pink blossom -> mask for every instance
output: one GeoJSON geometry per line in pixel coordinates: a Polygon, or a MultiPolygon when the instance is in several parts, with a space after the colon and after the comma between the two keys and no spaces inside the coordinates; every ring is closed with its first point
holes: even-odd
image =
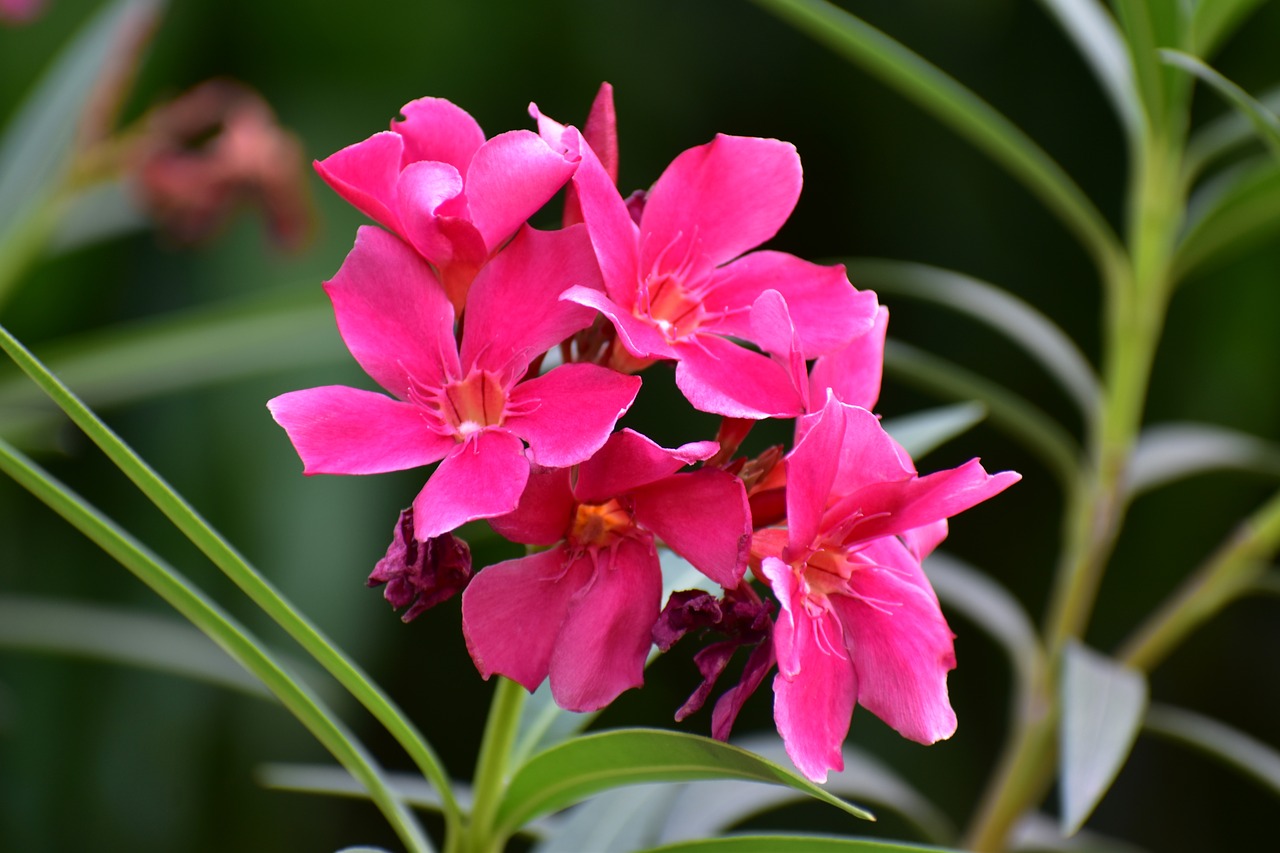
{"type": "Polygon", "coordinates": [[[804,775],[823,782],[829,769],[842,769],[841,748],[855,703],[866,707],[905,737],[925,744],[949,737],[957,725],[945,687],[947,672],[955,666],[953,637],[919,562],[947,535],[946,519],[1002,491],[1021,477],[1013,471],[988,475],[976,459],[959,467],[922,477],[870,411],[842,403],[832,393],[786,461],[787,527],[758,531],[753,538],[753,556],[781,605],[772,638],[779,671],[774,681],[775,719],[789,754],[804,775]]]}
{"type": "Polygon", "coordinates": [[[365,474],[399,470],[441,462],[413,503],[414,533],[419,542],[431,539],[471,520],[510,513],[517,505],[532,464],[566,467],[585,460],[601,447],[638,392],[640,380],[589,363],[564,365],[537,377],[525,378],[531,363],[548,349],[591,322],[591,311],[555,298],[567,285],[599,286],[599,275],[582,225],[555,232],[521,229],[506,248],[482,269],[470,290],[459,349],[454,334],[454,311],[432,268],[398,237],[376,228],[361,227],[354,248],[333,280],[326,283],[342,337],[357,362],[393,397],[344,386],[328,386],[287,393],[268,402],[273,416],[287,431],[309,474],[365,474]]]}
{"type": "Polygon", "coordinates": [[[321,177],[348,202],[410,243],[436,270],[456,312],[462,311],[468,286],[489,257],[565,184],[577,165],[562,151],[554,150],[535,133],[525,130],[509,131],[488,139],[471,115],[444,99],[423,97],[402,107],[403,120],[392,121],[390,128],[314,164],[321,177]]]}
{"type": "Polygon", "coordinates": [[[28,23],[36,19],[44,10],[45,0],[0,0],[0,24],[20,25],[28,23]]]}
{"type": "MultiPolygon", "coordinates": [[[[635,371],[658,359],[676,360],[676,383],[693,405],[701,410],[739,418],[792,417],[805,411],[803,368],[738,345],[731,338],[749,341],[776,355],[779,351],[761,338],[793,337],[801,361],[838,349],[871,327],[877,309],[875,294],[853,289],[842,266],[819,266],[778,251],[747,252],[772,237],[790,215],[801,190],[801,164],[793,146],[777,140],[719,135],[711,142],[681,153],[646,194],[637,222],[609,175],[590,148],[581,145],[581,162],[572,182],[604,274],[605,292],[571,288],[563,297],[600,310],[615,327],[621,350],[615,346],[613,365],[635,371]],[[759,313],[760,299],[770,301],[766,316],[759,313]]],[[[567,147],[559,125],[540,117],[542,135],[567,147]]]]}
{"type": "Polygon", "coordinates": [[[725,472],[708,468],[679,473],[682,466],[712,456],[716,444],[705,441],[667,450],[629,429],[616,433],[595,456],[571,470],[534,469],[516,512],[489,521],[498,532],[514,541],[552,548],[479,571],[463,594],[463,628],[474,663],[486,679],[497,672],[532,690],[549,677],[553,698],[561,707],[581,712],[606,706],[624,690],[641,685],[653,627],[658,618],[662,585],[655,536],[722,586],[736,588],[743,574],[752,531],[742,483],[725,472]]]}

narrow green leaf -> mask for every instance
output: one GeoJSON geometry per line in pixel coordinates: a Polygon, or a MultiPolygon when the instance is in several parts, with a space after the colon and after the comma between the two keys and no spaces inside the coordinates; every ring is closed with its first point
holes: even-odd
{"type": "Polygon", "coordinates": [[[1177,50],[1163,49],[1159,52],[1162,62],[1186,71],[1209,85],[1249,121],[1258,137],[1267,145],[1276,156],[1280,158],[1280,120],[1274,113],[1236,84],[1195,56],[1177,50]]]}
{"type": "Polygon", "coordinates": [[[1062,711],[1059,733],[1060,769],[1061,831],[1069,836],[1079,830],[1109,788],[1128,755],[1140,728],[1147,705],[1147,682],[1142,674],[1073,641],[1065,647],[1061,687],[1062,711]]]}
{"type": "Polygon", "coordinates": [[[1177,480],[1213,470],[1231,469],[1280,477],[1280,445],[1218,425],[1189,423],[1172,423],[1152,426],[1143,430],[1131,457],[1126,486],[1129,498],[1177,480]]]}
{"type": "Polygon", "coordinates": [[[1099,381],[1088,361],[1065,332],[1048,318],[1024,301],[993,285],[954,271],[910,262],[871,258],[846,260],[851,279],[880,293],[905,296],[930,301],[965,315],[995,330],[1019,346],[1046,369],[1068,393],[1086,416],[1095,410],[1099,394],[1099,381]]]}
{"type": "Polygon", "coordinates": [[[873,819],[869,812],[844,802],[795,773],[744,750],[707,738],[664,730],[631,729],[602,732],[571,740],[534,756],[514,774],[500,804],[496,820],[499,837],[512,833],[529,821],[581,801],[597,793],[621,786],[651,782],[675,782],[711,779],[742,779],[789,786],[863,819],[873,819]]]}
{"type": "MultiPolygon", "coordinates": [[[[1188,140],[1184,157],[1184,179],[1188,187],[1213,162],[1249,143],[1259,141],[1252,122],[1246,115],[1236,110],[1227,110],[1220,116],[1196,130],[1188,140]]],[[[1273,114],[1280,113],[1280,87],[1274,87],[1258,96],[1258,101],[1267,112],[1273,114]]]]}
{"type": "Polygon", "coordinates": [[[57,224],[51,235],[47,249],[50,254],[62,253],[143,230],[151,226],[151,220],[123,178],[94,184],[78,191],[59,206],[57,224]]]}
{"type": "Polygon", "coordinates": [[[1218,760],[1267,787],[1274,794],[1280,797],[1280,751],[1253,737],[1221,722],[1194,712],[1166,705],[1154,705],[1146,712],[1145,727],[1148,731],[1190,746],[1218,760]]]}
{"type": "Polygon", "coordinates": [[[1062,835],[1057,820],[1046,815],[1035,813],[1028,813],[1019,820],[1010,836],[1008,849],[1013,853],[1081,853],[1148,853],[1142,847],[1085,829],[1068,838],[1062,835]]]}
{"type": "Polygon", "coordinates": [[[1150,125],[1161,127],[1168,109],[1170,92],[1156,50],[1163,45],[1181,45],[1180,41],[1167,30],[1172,27],[1162,26],[1162,12],[1169,0],[1114,0],[1114,4],[1133,66],[1136,85],[1150,125]]]}
{"type": "MultiPolygon", "coordinates": [[[[671,812],[683,799],[701,788],[726,783],[705,782],[692,785],[672,783],[640,785],[606,791],[571,809],[534,848],[532,853],[628,853],[660,843],[662,830],[671,812]]],[[[754,788],[770,787],[745,785],[754,788]]]]}
{"type": "Polygon", "coordinates": [[[890,338],[885,347],[885,370],[901,379],[927,391],[947,398],[979,401],[988,409],[990,422],[1004,430],[1038,456],[1066,489],[1074,488],[1079,452],[1074,440],[1063,428],[1034,406],[1005,389],[952,363],[890,338]]]}
{"type": "Polygon", "coordinates": [[[928,847],[895,843],[810,835],[741,835],[722,838],[680,842],[647,850],[642,853],[962,853],[952,848],[928,847]]]}
{"type": "Polygon", "coordinates": [[[986,417],[986,410],[981,404],[969,402],[953,404],[884,420],[883,427],[908,453],[917,462],[927,454],[980,423],[986,417]]]}
{"type": "Polygon", "coordinates": [[[1142,107],[1135,83],[1132,62],[1119,29],[1104,5],[1094,0],[1041,0],[1041,4],[1046,7],[1069,37],[1098,80],[1132,139],[1142,133],[1142,107]]]}
{"type": "Polygon", "coordinates": [[[1061,167],[1009,120],[968,89],[912,51],[855,16],[823,0],[756,0],[757,3],[873,74],[972,143],[1026,185],[1076,235],[1103,271],[1118,268],[1123,253],[1112,227],[1061,167]]]}
{"type": "MultiPolygon", "coordinates": [[[[278,763],[261,764],[255,771],[255,779],[263,788],[309,794],[358,799],[369,799],[369,792],[349,772],[340,766],[311,764],[278,763]]],[[[385,773],[387,782],[399,800],[413,807],[437,812],[441,810],[441,799],[436,789],[419,775],[406,773],[385,773]]]]}
{"type": "Polygon", "coordinates": [[[1190,45],[1197,54],[1210,57],[1217,49],[1245,20],[1254,11],[1267,0],[1197,0],[1190,24],[1190,45]]]}
{"type": "Polygon", "coordinates": [[[1280,228],[1280,165],[1273,157],[1260,161],[1250,161],[1217,176],[1196,191],[1189,204],[1187,224],[1174,256],[1173,277],[1179,281],[1276,235],[1280,228]]]}

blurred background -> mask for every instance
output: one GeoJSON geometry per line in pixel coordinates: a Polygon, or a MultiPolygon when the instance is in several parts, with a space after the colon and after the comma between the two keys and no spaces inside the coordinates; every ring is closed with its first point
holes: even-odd
{"type": "MultiPolygon", "coordinates": [[[[865,74],[751,4],[729,0],[619,2],[367,2],[337,10],[298,0],[189,0],[166,8],[121,114],[124,125],[208,78],[229,77],[259,91],[311,161],[385,128],[403,103],[426,94],[448,98],[472,113],[489,134],[529,126],[528,101],[563,122],[581,123],[601,80],[616,87],[623,192],[649,185],[676,154],[720,132],[782,138],[797,145],[808,178],[795,215],[770,246],[819,261],[881,256],[934,264],[1001,285],[1054,319],[1097,363],[1099,288],[1088,258],[1033,197],[972,147],[865,74]]],[[[0,309],[0,321],[39,355],[52,357],[111,329],[140,329],[174,313],[226,305],[228,312],[315,309],[276,335],[272,358],[213,383],[198,368],[158,389],[120,389],[105,418],[306,614],[366,666],[417,720],[456,777],[469,779],[490,692],[465,655],[455,600],[406,625],[365,581],[423,474],[303,479],[296,454],[263,405],[272,395],[317,384],[371,384],[344,352],[320,285],[336,271],[364,220],[306,171],[314,221],[310,242],[290,253],[271,241],[262,217],[247,211],[194,245],[149,228],[40,260],[0,309]]],[[[371,805],[265,790],[254,779],[264,762],[326,762],[324,751],[276,704],[160,673],[0,645],[0,849],[17,851],[332,850],[359,842],[397,846],[371,805]]],[[[862,0],[843,4],[957,77],[1037,139],[1120,229],[1127,163],[1120,129],[1091,75],[1036,2],[977,0],[963,4],[862,0]]],[[[1147,409],[1150,422],[1198,420],[1280,440],[1280,242],[1241,253],[1188,281],[1174,299],[1147,409]]],[[[1260,475],[1220,473],[1186,480],[1138,500],[1130,514],[1088,632],[1090,645],[1109,650],[1274,487],[1260,475]]],[[[1276,808],[1264,788],[1182,748],[1144,736],[1089,826],[1151,850],[1247,849],[1276,808]]],[[[1015,490],[958,518],[943,549],[990,573],[1040,621],[1057,553],[1061,498],[1047,469],[1004,433],[984,424],[920,461],[922,472],[955,465],[980,454],[987,470],[1018,469],[1025,479],[1015,490]]],[[[961,728],[952,740],[926,749],[902,739],[864,710],[854,714],[851,741],[892,765],[961,825],[972,810],[1006,731],[1009,673],[999,650],[975,624],[953,615],[960,664],[949,681],[961,728]]],[[[1153,673],[1153,698],[1204,712],[1280,747],[1280,626],[1274,599],[1237,602],[1153,673]]],[[[49,597],[173,616],[151,592],[8,479],[0,480],[0,597],[49,597]]],[[[39,459],[281,648],[289,647],[70,425],[50,416],[22,439],[39,459]]],[[[1013,345],[945,308],[888,296],[891,336],[954,361],[1024,396],[1079,436],[1079,417],[1060,391],[1013,345]]],[[[99,5],[89,0],[47,0],[43,15],[25,26],[0,29],[0,121],[7,121],[53,56],[99,5]]],[[[621,698],[597,723],[664,725],[698,681],[689,648],[678,647],[651,669],[650,684],[621,698]]],[[[713,437],[715,419],[692,412],[662,370],[650,371],[629,424],[668,444],[713,437]]],[[[1252,92],[1277,83],[1280,6],[1271,3],[1227,45],[1215,65],[1252,92]]],[[[759,825],[910,838],[910,827],[892,817],[866,825],[815,804],[767,816],[759,825]]],[[[888,374],[879,410],[890,417],[945,403],[888,374]]],[[[338,706],[393,770],[409,763],[357,707],[338,706]]],[[[478,566],[511,554],[478,524],[468,529],[478,566]]],[[[772,729],[767,689],[744,712],[739,732],[772,729]]],[[[1225,109],[1209,95],[1196,101],[1196,123],[1225,109]]],[[[749,450],[783,438],[784,430],[753,436],[749,450]]],[[[9,364],[1,364],[0,389],[20,382],[9,364]]],[[[705,734],[706,711],[681,726],[705,734]]],[[[240,342],[228,340],[224,358],[238,359],[240,342]]]]}

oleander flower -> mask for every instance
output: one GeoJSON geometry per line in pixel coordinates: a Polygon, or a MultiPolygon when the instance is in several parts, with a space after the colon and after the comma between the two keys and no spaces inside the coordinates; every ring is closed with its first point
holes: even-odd
{"type": "Polygon", "coordinates": [[[841,402],[831,393],[786,461],[787,527],[758,530],[753,537],[753,561],[781,604],[771,639],[779,670],[774,680],[775,719],[789,755],[806,777],[824,782],[829,769],[842,769],[841,749],[855,704],[864,706],[905,737],[926,744],[951,736],[957,723],[948,699],[946,677],[955,664],[953,637],[920,563],[947,534],[946,519],[995,495],[1021,478],[1014,471],[988,475],[976,459],[960,467],[920,477],[904,452],[867,410],[841,402]]]}
{"type": "Polygon", "coordinates": [[[478,123],[465,111],[443,98],[420,98],[402,107],[403,120],[392,121],[391,127],[315,163],[318,174],[349,203],[411,244],[435,269],[456,312],[462,313],[467,290],[481,267],[571,176],[577,163],[529,130],[511,130],[487,140],[478,123]]]}
{"type": "Polygon", "coordinates": [[[545,233],[526,227],[479,274],[470,290],[460,348],[454,333],[454,311],[434,271],[412,248],[390,233],[366,225],[337,275],[326,285],[344,342],[365,371],[393,396],[344,386],[329,386],[286,393],[268,402],[273,416],[288,433],[309,474],[366,474],[400,470],[441,462],[412,504],[415,538],[424,542],[472,520],[505,514],[515,510],[532,464],[562,468],[586,460],[604,444],[618,419],[632,404],[641,380],[596,365],[572,363],[529,378],[529,366],[547,350],[592,321],[591,311],[556,298],[567,286],[599,287],[599,273],[583,226],[545,233]]]}
{"type": "Polygon", "coordinates": [[[662,582],[655,537],[719,584],[736,588],[744,573],[751,533],[749,513],[741,481],[723,471],[707,468],[680,473],[685,465],[711,457],[717,448],[713,442],[699,442],[669,450],[626,428],[612,436],[600,451],[574,469],[534,469],[516,512],[489,520],[496,531],[514,541],[548,548],[531,555],[487,567],[475,575],[462,597],[464,635],[476,666],[486,679],[497,672],[533,690],[546,678],[558,705],[577,712],[603,708],[626,689],[641,685],[653,627],[658,620],[662,582]]]}

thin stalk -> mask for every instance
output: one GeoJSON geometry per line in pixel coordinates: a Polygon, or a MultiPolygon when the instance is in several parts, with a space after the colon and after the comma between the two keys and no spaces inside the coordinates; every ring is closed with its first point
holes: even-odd
{"type": "Polygon", "coordinates": [[[0,469],[63,517],[221,646],[228,654],[258,678],[364,787],[409,850],[425,853],[434,849],[415,819],[393,791],[374,760],[328,708],[311,691],[293,677],[265,650],[265,646],[182,576],[111,521],[6,442],[0,439],[0,469]]]}
{"type": "Polygon", "coordinates": [[[449,835],[461,824],[461,813],[442,765],[424,737],[397,706],[372,680],[313,624],[297,610],[151,468],[6,330],[0,325],[0,346],[173,524],[274,621],[296,641],[389,731],[440,794],[449,835]]]}
{"type": "Polygon", "coordinates": [[[475,772],[473,806],[468,835],[470,844],[463,849],[468,853],[499,853],[508,838],[503,834],[495,834],[495,821],[510,770],[512,751],[517,738],[521,712],[527,693],[521,685],[499,675],[484,734],[475,772]]]}

